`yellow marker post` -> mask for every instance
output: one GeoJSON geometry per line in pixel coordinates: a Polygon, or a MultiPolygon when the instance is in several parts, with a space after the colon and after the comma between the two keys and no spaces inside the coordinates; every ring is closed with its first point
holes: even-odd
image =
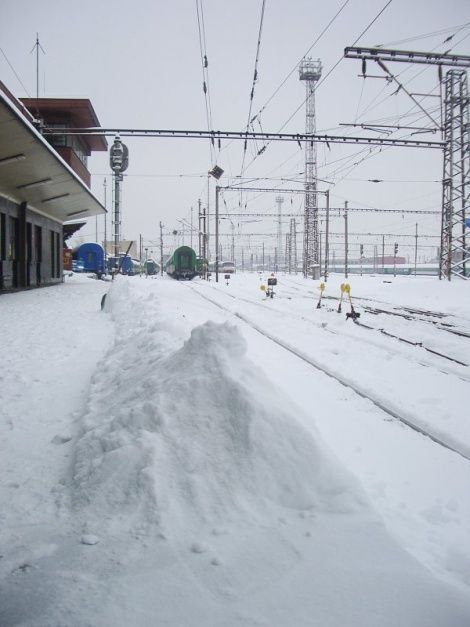
{"type": "Polygon", "coordinates": [[[322,282],[319,287],[320,289],[320,296],[319,300],[317,304],[317,309],[320,308],[321,308],[321,303],[323,292],[325,289],[325,283],[322,282]]]}
{"type": "Polygon", "coordinates": [[[342,303],[344,294],[346,290],[346,286],[349,284],[343,283],[340,285],[341,295],[340,300],[337,311],[339,313],[341,313],[342,303]]]}

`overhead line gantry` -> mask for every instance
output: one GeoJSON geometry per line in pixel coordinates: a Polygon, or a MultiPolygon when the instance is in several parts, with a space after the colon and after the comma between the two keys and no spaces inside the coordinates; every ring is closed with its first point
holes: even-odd
{"type": "MultiPolygon", "coordinates": [[[[390,49],[361,47],[346,47],[344,53],[344,57],[362,60],[362,74],[366,75],[366,60],[374,60],[388,76],[398,82],[385,65],[384,61],[415,63],[438,66],[440,87],[442,92],[441,103],[443,113],[440,125],[436,125],[442,133],[443,141],[443,161],[441,239],[439,271],[439,279],[446,278],[450,281],[453,275],[465,279],[469,279],[470,250],[467,233],[467,220],[470,204],[470,125],[469,120],[470,102],[466,69],[470,66],[470,56],[466,55],[428,52],[408,51],[390,49]],[[447,71],[445,79],[442,75],[442,66],[449,66],[454,68],[447,71]]],[[[421,105],[405,90],[404,90],[422,110],[421,105]]],[[[426,112],[427,116],[434,122],[433,118],[426,112]]]]}

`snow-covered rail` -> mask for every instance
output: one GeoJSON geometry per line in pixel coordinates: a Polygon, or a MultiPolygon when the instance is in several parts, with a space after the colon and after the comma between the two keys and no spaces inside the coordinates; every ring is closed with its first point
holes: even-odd
{"type": "Polygon", "coordinates": [[[430,439],[437,444],[453,452],[467,460],[470,461],[470,456],[456,445],[446,441],[442,438],[419,426],[413,419],[413,415],[408,412],[404,412],[378,396],[371,394],[370,390],[364,388],[356,382],[334,371],[311,356],[304,353],[283,340],[267,331],[245,315],[231,309],[223,305],[219,302],[202,293],[196,288],[188,284],[184,284],[190,289],[195,292],[202,298],[219,308],[237,317],[256,331],[314,368],[320,371],[344,386],[350,389],[363,398],[368,400],[389,416],[405,425],[416,432],[430,439]]]}

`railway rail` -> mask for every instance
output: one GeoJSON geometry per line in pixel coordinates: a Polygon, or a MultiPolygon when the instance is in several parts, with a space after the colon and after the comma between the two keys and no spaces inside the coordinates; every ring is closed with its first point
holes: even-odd
{"type": "MultiPolygon", "coordinates": [[[[353,322],[358,326],[369,330],[373,330],[390,338],[406,343],[407,345],[422,349],[439,357],[464,367],[470,367],[467,363],[426,346],[422,342],[410,340],[394,334],[384,329],[371,326],[360,322],[356,318],[353,322]]],[[[441,372],[445,374],[449,374],[457,377],[466,382],[470,382],[470,377],[454,371],[444,370],[442,366],[438,366],[431,362],[425,362],[418,360],[416,363],[426,367],[434,367],[441,372]]],[[[225,295],[234,299],[238,299],[251,305],[263,307],[262,303],[238,296],[237,297],[227,292],[225,295]]],[[[325,331],[336,335],[337,333],[331,329],[326,328],[320,323],[315,325],[314,321],[304,316],[294,316],[298,319],[325,329],[325,331]]],[[[349,338],[355,341],[368,343],[365,339],[356,335],[348,335],[349,338]]],[[[274,310],[281,315],[285,315],[285,311],[277,308],[270,304],[270,309],[274,310]]],[[[290,313],[291,316],[295,314],[290,313]]]]}
{"type": "MultiPolygon", "coordinates": [[[[352,380],[335,372],[317,360],[294,347],[280,338],[270,333],[246,316],[223,305],[216,300],[203,293],[193,285],[185,284],[187,288],[197,293],[200,297],[226,312],[238,318],[254,330],[322,373],[335,380],[343,386],[350,389],[362,398],[368,400],[387,415],[403,424],[409,428],[470,462],[470,456],[464,450],[425,429],[414,422],[412,415],[406,415],[379,397],[371,393],[352,380]]],[[[234,295],[228,295],[235,299],[234,295]]]]}

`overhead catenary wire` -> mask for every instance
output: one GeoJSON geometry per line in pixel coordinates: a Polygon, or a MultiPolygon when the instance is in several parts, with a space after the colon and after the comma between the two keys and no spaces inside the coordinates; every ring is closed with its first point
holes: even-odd
{"type": "Polygon", "coordinates": [[[346,0],[340,8],[328,23],[301,58],[294,66],[291,70],[272,94],[254,117],[253,120],[257,117],[265,110],[267,106],[273,99],[292,75],[298,68],[300,61],[307,56],[324,35],[328,31],[331,26],[341,13],[350,1],[351,0],[346,0]]]}
{"type": "MultiPolygon", "coordinates": [[[[377,14],[372,20],[363,30],[355,40],[352,46],[354,46],[359,40],[372,26],[393,1],[394,0],[388,0],[384,6],[377,14]]],[[[326,75],[322,77],[316,86],[316,91],[321,86],[332,73],[345,57],[341,56],[338,60],[328,72],[326,75]]],[[[307,99],[307,96],[296,109],[289,117],[280,128],[278,132],[281,132],[294,117],[305,104],[307,99]]],[[[247,168],[250,167],[259,155],[256,155],[248,165],[247,168]]],[[[267,142],[266,147],[271,143],[267,142]]]]}
{"type": "MultiPolygon", "coordinates": [[[[252,108],[256,83],[258,79],[258,66],[261,42],[262,30],[264,19],[265,6],[266,0],[262,0],[262,5],[261,12],[258,35],[255,60],[253,77],[249,100],[249,106],[248,117],[246,125],[246,133],[248,134],[251,121],[252,108]]],[[[242,176],[244,171],[244,166],[247,148],[247,139],[245,139],[243,151],[242,163],[241,167],[240,176],[242,176]]]]}
{"type": "MultiPolygon", "coordinates": [[[[199,43],[200,49],[203,84],[203,89],[205,105],[207,126],[209,131],[213,130],[212,117],[212,112],[209,85],[208,57],[207,52],[205,31],[203,7],[202,0],[196,0],[196,8],[198,27],[199,43]]],[[[214,140],[210,139],[210,154],[211,164],[215,166],[215,149],[214,140]]]]}

